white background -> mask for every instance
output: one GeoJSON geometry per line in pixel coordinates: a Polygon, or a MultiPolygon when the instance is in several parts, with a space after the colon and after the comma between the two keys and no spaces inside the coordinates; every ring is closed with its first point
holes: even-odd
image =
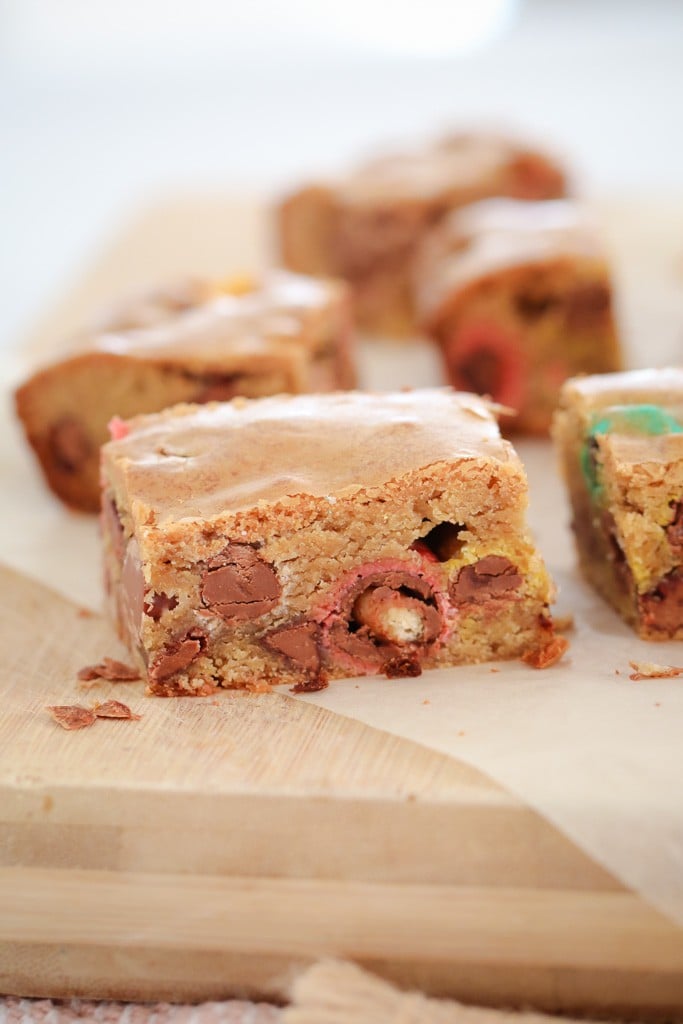
{"type": "Polygon", "coordinates": [[[0,344],[11,344],[135,207],[179,191],[244,189],[270,192],[316,170],[333,169],[374,147],[464,123],[512,124],[531,136],[551,143],[573,160],[589,193],[683,189],[683,0],[364,0],[329,3],[324,0],[243,0],[239,2],[151,0],[0,0],[0,159],[1,273],[0,344]]]}

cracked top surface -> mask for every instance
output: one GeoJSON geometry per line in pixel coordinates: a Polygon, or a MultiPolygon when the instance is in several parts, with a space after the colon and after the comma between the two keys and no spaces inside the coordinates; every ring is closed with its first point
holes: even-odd
{"type": "Polygon", "coordinates": [[[76,351],[88,350],[145,359],[155,359],[199,369],[214,363],[222,364],[231,357],[241,363],[248,357],[260,358],[279,351],[282,342],[292,341],[315,350],[322,336],[320,329],[346,299],[346,286],[340,282],[313,278],[279,270],[251,280],[244,278],[239,291],[229,292],[230,280],[222,293],[220,282],[206,283],[206,300],[188,308],[181,309],[157,323],[123,329],[110,328],[93,336],[78,339],[74,347],[76,351]]]}
{"type": "Polygon", "coordinates": [[[495,133],[479,132],[460,132],[410,150],[395,152],[364,163],[345,179],[337,183],[337,194],[344,202],[361,205],[371,203],[416,198],[434,198],[453,190],[482,189],[489,182],[494,183],[520,155],[535,152],[531,148],[516,140],[495,133]]]}
{"type": "Polygon", "coordinates": [[[537,201],[498,198],[485,200],[454,211],[442,222],[426,243],[417,272],[418,304],[422,315],[432,314],[452,291],[489,274],[512,267],[528,265],[564,257],[604,261],[604,254],[595,225],[582,207],[571,200],[547,200],[537,201]]]}
{"type": "Polygon", "coordinates": [[[104,471],[126,503],[150,510],[159,524],[186,518],[204,519],[254,507],[286,502],[302,495],[334,500],[364,489],[372,490],[407,473],[444,462],[477,459],[495,463],[519,463],[511,445],[501,438],[490,404],[482,399],[445,388],[380,394],[353,392],[234,401],[203,406],[179,406],[159,414],[138,417],[128,422],[129,434],[103,448],[104,471]]]}

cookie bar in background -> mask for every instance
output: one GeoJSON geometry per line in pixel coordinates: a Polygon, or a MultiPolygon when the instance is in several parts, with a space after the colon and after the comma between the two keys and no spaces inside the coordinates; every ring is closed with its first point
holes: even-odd
{"type": "MultiPolygon", "coordinates": [[[[349,292],[342,282],[324,281],[283,272],[273,272],[248,288],[243,282],[238,294],[226,292],[210,300],[213,289],[205,289],[208,300],[165,317],[156,300],[146,305],[163,318],[156,326],[114,330],[77,341],[68,356],[36,372],[16,393],[16,409],[50,487],[64,502],[85,512],[99,509],[99,448],[108,438],[107,424],[114,416],[125,417],[158,411],[176,403],[224,400],[238,395],[251,396],[345,389],[355,384],[349,292]]],[[[135,315],[132,307],[122,308],[115,322],[129,322],[135,315]]]]}
{"type": "Polygon", "coordinates": [[[368,332],[390,336],[411,334],[416,331],[412,286],[414,254],[425,233],[453,209],[490,196],[509,196],[529,200],[562,197],[567,187],[563,169],[549,157],[508,138],[482,134],[456,134],[413,151],[399,152],[366,164],[339,182],[308,185],[285,199],[278,210],[281,257],[285,265],[298,272],[342,277],[353,285],[359,326],[368,332]]]}
{"type": "Polygon", "coordinates": [[[642,638],[654,640],[683,639],[683,369],[663,369],[594,376],[568,381],[563,389],[553,431],[559,450],[572,505],[572,521],[580,563],[584,575],[642,638]]]}
{"type": "Polygon", "coordinates": [[[391,677],[419,675],[423,668],[523,656],[540,667],[563,650],[547,610],[554,588],[528,534],[525,519],[527,484],[522,464],[508,441],[502,440],[489,406],[482,399],[441,388],[398,393],[284,397],[177,408],[126,423],[129,433],[103,447],[103,520],[105,574],[110,611],[137,664],[147,672],[150,689],[159,695],[206,694],[218,686],[253,689],[280,682],[315,690],[331,678],[381,673],[391,677]]]}
{"type": "Polygon", "coordinates": [[[494,198],[452,213],[431,235],[421,250],[416,273],[417,304],[422,324],[441,348],[447,379],[454,387],[486,395],[516,411],[514,418],[504,420],[504,425],[522,433],[547,434],[563,380],[576,374],[615,371],[622,367],[614,315],[609,267],[595,228],[575,203],[565,200],[530,203],[494,198]]]}

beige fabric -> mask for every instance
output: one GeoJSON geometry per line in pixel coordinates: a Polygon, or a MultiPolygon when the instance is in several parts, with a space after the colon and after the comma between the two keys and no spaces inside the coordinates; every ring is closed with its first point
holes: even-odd
{"type": "Polygon", "coordinates": [[[569,1019],[528,1012],[521,1013],[467,1006],[454,1001],[433,999],[416,992],[401,992],[390,984],[368,973],[351,963],[329,960],[315,964],[299,976],[292,985],[292,1004],[282,1013],[282,1024],[507,1024],[547,1024],[551,1021],[561,1021],[570,1024],[569,1019]]]}

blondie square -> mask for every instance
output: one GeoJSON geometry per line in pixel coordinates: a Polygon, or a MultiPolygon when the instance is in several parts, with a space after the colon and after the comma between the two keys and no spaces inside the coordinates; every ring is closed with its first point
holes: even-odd
{"type": "Polygon", "coordinates": [[[355,382],[349,293],[344,283],[312,279],[284,272],[272,272],[259,281],[233,281],[225,290],[215,281],[161,292],[112,312],[107,332],[79,339],[70,354],[35,373],[16,393],[16,409],[50,487],[66,503],[85,512],[99,509],[99,448],[108,439],[107,424],[114,416],[125,417],[157,411],[177,403],[222,400],[241,394],[248,397],[350,388],[355,382]],[[148,326],[115,327],[145,322],[148,326]]]}
{"type": "Polygon", "coordinates": [[[572,504],[572,521],[582,572],[595,588],[645,640],[683,639],[683,369],[660,369],[587,377],[566,382],[553,428],[572,504]]]}
{"type": "Polygon", "coordinates": [[[562,197],[567,191],[564,170],[551,158],[512,139],[484,133],[460,133],[410,151],[391,154],[363,165],[339,181],[308,185],[285,198],[277,211],[283,265],[300,272],[345,278],[353,287],[359,325],[370,333],[402,336],[417,331],[413,295],[413,266],[416,253],[426,233],[450,211],[477,200],[495,196],[510,196],[529,200],[562,197]]]}
{"type": "Polygon", "coordinates": [[[509,199],[491,199],[454,212],[430,235],[421,252],[416,271],[417,306],[424,329],[440,346],[448,381],[455,387],[487,395],[516,411],[514,417],[503,419],[503,426],[521,433],[547,434],[563,380],[576,374],[620,370],[621,358],[614,316],[609,266],[595,228],[576,203],[566,200],[525,202],[509,199]]]}
{"type": "Polygon", "coordinates": [[[282,397],[180,407],[130,421],[125,435],[103,447],[103,530],[108,604],[118,630],[156,694],[207,694],[219,686],[254,689],[285,682],[301,689],[318,689],[330,678],[378,673],[392,677],[418,675],[423,668],[522,656],[539,667],[562,651],[547,609],[554,589],[526,530],[527,485],[523,468],[510,443],[502,440],[490,408],[482,399],[441,388],[402,393],[282,397]]]}

